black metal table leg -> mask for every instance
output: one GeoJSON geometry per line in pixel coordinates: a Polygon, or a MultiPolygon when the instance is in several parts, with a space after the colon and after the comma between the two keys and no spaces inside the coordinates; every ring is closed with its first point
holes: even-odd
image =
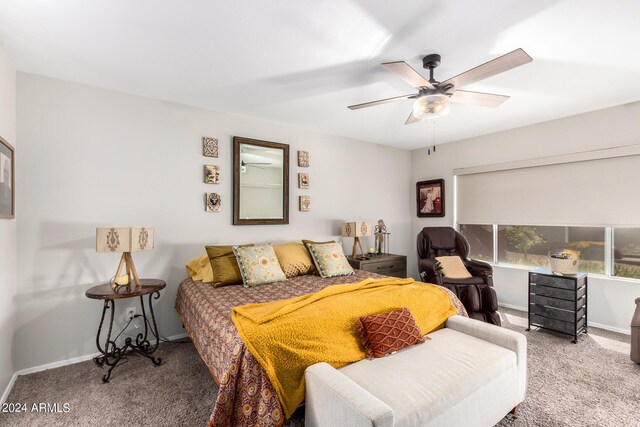
{"type": "Polygon", "coordinates": [[[161,358],[152,356],[159,346],[160,340],[152,304],[153,300],[160,298],[160,291],[166,287],[166,282],[158,279],[140,279],[140,285],[122,292],[113,290],[110,283],[106,283],[92,287],[85,292],[86,297],[104,301],[102,313],[96,337],[96,345],[100,354],[94,358],[94,362],[101,367],[106,365],[108,369],[102,378],[103,382],[108,383],[113,370],[127,353],[135,352],[149,359],[157,366],[162,363],[161,358]],[[135,338],[127,337],[123,345],[118,348],[116,342],[121,333],[127,328],[128,324],[112,339],[115,307],[115,300],[140,296],[142,314],[141,318],[144,323],[144,331],[137,334],[135,338]],[[104,346],[100,340],[108,310],[109,312],[109,326],[104,346]],[[152,346],[149,334],[150,329],[156,340],[152,346]],[[149,295],[148,302],[148,310],[145,306],[144,295],[149,295]],[[151,319],[148,318],[147,309],[151,314],[151,319]]]}
{"type": "Polygon", "coordinates": [[[115,307],[115,300],[106,299],[104,303],[103,311],[96,338],[96,343],[101,355],[94,358],[94,362],[100,366],[107,365],[109,368],[106,374],[102,378],[103,382],[108,382],[113,369],[119,362],[123,356],[126,349],[126,343],[124,348],[118,348],[115,342],[111,340],[111,336],[113,328],[113,324],[115,307]],[[107,309],[110,309],[110,316],[109,327],[104,349],[100,343],[100,337],[105,316],[107,309]]]}
{"type": "MultiPolygon", "coordinates": [[[[103,307],[102,315],[96,337],[96,345],[98,349],[102,356],[98,356],[93,359],[98,365],[102,366],[104,363],[104,356],[106,352],[102,347],[100,341],[100,337],[105,316],[107,310],[110,306],[111,300],[105,300],[103,307]]],[[[112,316],[113,318],[113,311],[112,316]]],[[[111,330],[111,325],[110,328],[111,330]]]]}
{"type": "Polygon", "coordinates": [[[156,358],[150,355],[157,350],[159,343],[159,336],[154,315],[152,301],[154,294],[156,299],[158,299],[160,295],[158,291],[155,292],[151,293],[150,292],[148,302],[153,328],[152,332],[156,339],[156,343],[152,346],[148,338],[148,321],[143,296],[140,296],[141,307],[144,325],[144,333],[139,333],[136,337],[136,341],[135,345],[131,345],[131,348],[141,355],[148,358],[157,366],[161,364],[161,358],[156,358]]]}

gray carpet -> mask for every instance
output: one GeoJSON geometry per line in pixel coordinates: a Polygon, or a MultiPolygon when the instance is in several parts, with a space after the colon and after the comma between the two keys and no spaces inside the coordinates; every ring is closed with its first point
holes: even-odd
{"type": "MultiPolygon", "coordinates": [[[[115,368],[110,384],[102,384],[100,379],[103,370],[89,361],[19,377],[7,401],[25,403],[30,410],[32,403],[70,403],[69,413],[36,413],[16,414],[0,413],[0,426],[117,426],[124,425],[147,426],[205,426],[216,395],[217,386],[189,341],[161,344],[158,352],[163,359],[163,364],[156,368],[146,359],[133,356],[123,365],[115,368]]],[[[497,426],[640,426],[640,366],[629,360],[629,336],[591,328],[589,336],[581,336],[578,344],[572,344],[567,336],[540,331],[525,332],[527,314],[503,308],[502,316],[504,327],[526,333],[529,344],[529,386],[526,399],[516,416],[507,416],[497,426]]],[[[300,411],[285,426],[303,426],[303,415],[300,411]]]]}

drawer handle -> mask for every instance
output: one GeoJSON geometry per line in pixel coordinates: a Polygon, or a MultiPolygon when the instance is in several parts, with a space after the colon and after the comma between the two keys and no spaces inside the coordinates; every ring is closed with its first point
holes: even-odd
{"type": "Polygon", "coordinates": [[[378,270],[383,269],[391,269],[395,266],[393,265],[389,265],[391,266],[378,266],[377,268],[378,270]]]}

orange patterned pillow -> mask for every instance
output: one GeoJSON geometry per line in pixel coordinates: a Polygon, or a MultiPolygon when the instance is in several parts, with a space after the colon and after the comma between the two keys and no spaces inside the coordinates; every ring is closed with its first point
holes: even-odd
{"type": "Polygon", "coordinates": [[[359,332],[361,337],[361,341],[369,357],[382,357],[386,355],[415,344],[422,343],[429,338],[422,335],[409,309],[405,307],[401,309],[377,315],[372,315],[360,317],[360,323],[359,332]]]}

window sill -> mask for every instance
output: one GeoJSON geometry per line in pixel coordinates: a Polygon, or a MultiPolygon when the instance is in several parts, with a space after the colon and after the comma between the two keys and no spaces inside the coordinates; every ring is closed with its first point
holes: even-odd
{"type": "MultiPolygon", "coordinates": [[[[625,282],[631,283],[640,284],[640,279],[630,278],[615,276],[608,276],[603,274],[593,273],[588,273],[588,276],[591,277],[603,280],[607,280],[625,282]]],[[[544,267],[532,266],[527,266],[518,264],[500,263],[495,263],[484,261],[489,263],[493,267],[512,269],[518,270],[529,271],[538,268],[542,268],[544,267]]]]}

